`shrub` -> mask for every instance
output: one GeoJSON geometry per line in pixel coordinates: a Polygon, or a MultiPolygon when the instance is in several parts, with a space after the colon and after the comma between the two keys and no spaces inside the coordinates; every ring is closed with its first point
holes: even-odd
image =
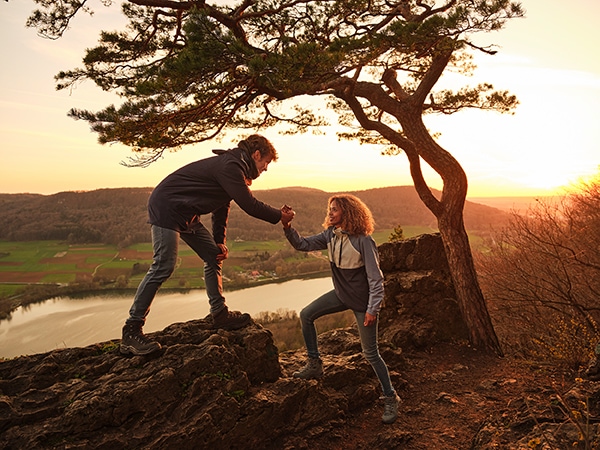
{"type": "Polygon", "coordinates": [[[482,289],[487,300],[497,333],[506,351],[517,352],[529,357],[548,358],[557,363],[574,367],[589,357],[598,339],[597,325],[600,321],[600,192],[600,183],[597,179],[589,184],[585,184],[561,198],[538,202],[523,215],[513,213],[507,228],[493,234],[487,244],[489,252],[476,254],[476,262],[482,289]]]}

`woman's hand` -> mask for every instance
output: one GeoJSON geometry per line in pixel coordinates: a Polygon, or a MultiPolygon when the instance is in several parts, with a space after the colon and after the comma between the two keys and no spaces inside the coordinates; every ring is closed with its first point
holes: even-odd
{"type": "Polygon", "coordinates": [[[283,205],[281,209],[281,222],[284,228],[288,228],[291,226],[291,222],[293,219],[295,215],[295,213],[291,207],[287,205],[283,205]]]}
{"type": "Polygon", "coordinates": [[[364,326],[371,326],[375,324],[377,320],[377,316],[371,314],[367,312],[365,313],[364,326]]]}

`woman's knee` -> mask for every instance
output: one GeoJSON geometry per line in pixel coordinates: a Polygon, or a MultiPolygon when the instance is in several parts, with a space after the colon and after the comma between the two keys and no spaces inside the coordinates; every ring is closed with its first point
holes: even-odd
{"type": "Polygon", "coordinates": [[[363,354],[365,358],[371,365],[375,365],[381,361],[383,361],[379,352],[376,348],[375,350],[373,350],[367,351],[363,350],[363,354]]]}
{"type": "Polygon", "coordinates": [[[305,309],[302,309],[300,312],[299,316],[301,323],[305,323],[308,321],[308,317],[307,313],[305,309]]]}
{"type": "Polygon", "coordinates": [[[311,310],[307,307],[305,307],[300,311],[300,315],[299,315],[301,323],[301,324],[305,324],[309,325],[313,323],[314,323],[314,319],[313,319],[311,310]]]}
{"type": "Polygon", "coordinates": [[[372,341],[366,342],[361,342],[361,347],[362,353],[367,361],[372,362],[370,363],[376,362],[381,359],[381,356],[376,341],[372,341]]]}

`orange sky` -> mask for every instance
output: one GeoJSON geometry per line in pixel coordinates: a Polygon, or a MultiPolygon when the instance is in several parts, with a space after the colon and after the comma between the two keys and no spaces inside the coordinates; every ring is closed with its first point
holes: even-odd
{"type": "MultiPolygon", "coordinates": [[[[522,102],[513,116],[471,111],[443,117],[428,116],[426,121],[431,131],[442,133],[439,142],[459,160],[469,177],[469,197],[495,196],[540,195],[556,193],[556,188],[596,174],[600,165],[600,111],[600,61],[598,57],[600,6],[599,0],[523,0],[528,17],[514,20],[500,33],[479,36],[481,42],[501,45],[497,56],[478,56],[476,77],[459,82],[473,85],[482,81],[490,82],[498,89],[509,89],[522,102]]],[[[239,136],[230,136],[221,143],[201,144],[168,155],[148,168],[125,168],[118,163],[130,156],[130,150],[119,145],[100,146],[86,124],[66,117],[71,107],[98,110],[119,99],[86,82],[70,92],[55,92],[53,77],[58,71],[78,67],[85,48],[95,45],[99,29],[117,29],[122,21],[115,8],[107,9],[94,3],[95,17],[77,17],[64,37],[56,41],[44,40],[23,25],[34,2],[11,0],[0,5],[0,57],[4,64],[0,77],[0,136],[2,159],[0,166],[0,193],[26,192],[48,194],[70,190],[89,190],[108,187],[154,186],[166,175],[182,165],[210,155],[212,148],[230,148],[239,136]]],[[[383,186],[412,184],[405,156],[383,157],[378,148],[337,141],[333,130],[321,136],[307,135],[284,136],[272,131],[264,131],[277,147],[281,158],[253,184],[256,190],[288,186],[306,186],[330,191],[357,190],[383,186]]],[[[430,172],[426,175],[433,188],[441,188],[436,176],[430,172]]],[[[445,77],[444,83],[454,84],[457,75],[445,77]]]]}

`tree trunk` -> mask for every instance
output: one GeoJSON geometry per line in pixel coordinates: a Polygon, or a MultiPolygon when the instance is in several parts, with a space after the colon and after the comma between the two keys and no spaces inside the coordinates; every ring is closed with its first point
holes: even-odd
{"type": "Polygon", "coordinates": [[[470,341],[475,347],[493,351],[500,356],[503,354],[488,311],[478,280],[467,234],[464,225],[462,215],[448,214],[438,217],[438,226],[442,239],[461,312],[469,331],[470,341]]]}
{"type": "MultiPolygon", "coordinates": [[[[466,175],[456,159],[433,139],[422,120],[423,94],[419,97],[406,96],[405,101],[397,100],[405,95],[395,80],[393,71],[387,71],[384,77],[386,84],[397,94],[395,100],[377,86],[369,83],[352,85],[352,89],[340,89],[336,95],[349,105],[361,125],[367,130],[375,130],[383,137],[404,150],[408,158],[415,188],[420,198],[436,217],[449,264],[451,276],[455,287],[461,313],[469,330],[471,344],[480,349],[502,355],[502,351],[491,321],[478,281],[467,234],[464,227],[463,212],[468,187],[466,175]],[[374,105],[387,112],[398,120],[405,134],[403,135],[380,121],[371,120],[365,113],[355,95],[367,98],[374,105]],[[437,200],[425,180],[421,170],[421,159],[434,169],[443,180],[442,198],[437,200]]],[[[449,53],[437,63],[435,67],[438,73],[433,73],[428,79],[429,84],[433,84],[445,66],[449,58],[449,53]]]]}
{"type": "Polygon", "coordinates": [[[404,118],[402,125],[414,147],[405,149],[411,166],[411,173],[415,187],[421,199],[437,218],[438,226],[449,263],[450,270],[461,312],[469,331],[471,345],[486,351],[492,351],[502,357],[503,353],[496,334],[478,281],[467,233],[464,226],[463,212],[467,191],[467,178],[462,168],[456,159],[433,140],[422,121],[419,113],[404,118]],[[442,199],[436,199],[424,180],[420,167],[421,158],[439,174],[443,181],[442,199]]]}

